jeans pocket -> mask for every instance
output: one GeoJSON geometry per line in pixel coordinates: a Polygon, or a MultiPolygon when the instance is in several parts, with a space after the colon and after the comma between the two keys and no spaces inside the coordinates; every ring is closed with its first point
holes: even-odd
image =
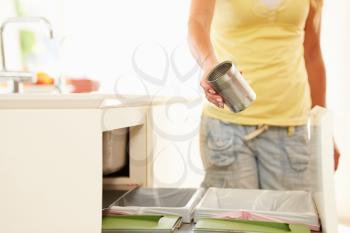
{"type": "Polygon", "coordinates": [[[290,137],[289,141],[286,145],[286,151],[291,168],[298,172],[302,172],[306,170],[309,166],[311,156],[310,143],[307,136],[307,131],[305,127],[305,130],[300,130],[294,135],[290,137]]]}
{"type": "Polygon", "coordinates": [[[236,158],[234,152],[235,137],[234,136],[234,130],[231,124],[227,124],[219,120],[211,119],[206,122],[206,138],[205,143],[206,141],[205,150],[206,158],[212,165],[219,166],[227,166],[233,163],[236,158]]]}

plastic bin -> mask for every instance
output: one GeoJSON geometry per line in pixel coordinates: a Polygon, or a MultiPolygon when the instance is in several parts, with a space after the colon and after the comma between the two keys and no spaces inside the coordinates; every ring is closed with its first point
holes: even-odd
{"type": "Polygon", "coordinates": [[[195,220],[205,217],[220,217],[235,216],[235,218],[243,213],[251,216],[257,220],[267,220],[267,219],[279,221],[287,223],[297,223],[307,225],[314,229],[319,229],[320,225],[317,212],[311,193],[303,191],[276,191],[270,190],[236,189],[231,189],[209,188],[201,201],[195,209],[195,220]]]}
{"type": "Polygon", "coordinates": [[[188,223],[192,222],[194,209],[200,200],[204,192],[204,189],[184,188],[136,188],[117,200],[108,208],[107,213],[114,214],[151,214],[178,215],[182,217],[183,222],[188,223]]]}

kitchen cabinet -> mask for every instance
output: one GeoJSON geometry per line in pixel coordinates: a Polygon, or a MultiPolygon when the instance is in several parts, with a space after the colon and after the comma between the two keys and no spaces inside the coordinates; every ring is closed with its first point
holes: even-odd
{"type": "Polygon", "coordinates": [[[1,187],[0,202],[0,232],[17,233],[25,232],[30,233],[75,233],[79,232],[90,233],[101,232],[102,189],[103,185],[110,186],[136,184],[146,186],[152,186],[152,127],[149,117],[150,107],[163,104],[162,99],[132,98],[128,101],[120,101],[112,95],[95,95],[81,94],[59,95],[32,95],[8,95],[0,96],[0,183],[1,187]],[[130,169],[128,177],[102,179],[102,132],[125,127],[129,127],[130,135],[129,148],[130,169]]]}

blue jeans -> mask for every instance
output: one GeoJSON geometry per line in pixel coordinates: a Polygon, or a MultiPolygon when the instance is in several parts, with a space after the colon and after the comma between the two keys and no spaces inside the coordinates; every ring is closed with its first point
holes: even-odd
{"type": "Polygon", "coordinates": [[[201,120],[200,139],[201,154],[203,163],[205,170],[205,176],[201,187],[238,188],[285,190],[310,190],[310,143],[308,137],[307,125],[294,127],[292,133],[289,127],[270,127],[251,139],[247,140],[246,136],[257,130],[257,126],[247,126],[224,122],[220,120],[208,117],[203,115],[201,120]]]}

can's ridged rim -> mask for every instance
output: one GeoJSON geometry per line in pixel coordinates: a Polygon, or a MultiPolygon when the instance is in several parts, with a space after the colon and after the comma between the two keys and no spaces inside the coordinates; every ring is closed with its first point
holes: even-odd
{"type": "Polygon", "coordinates": [[[232,67],[232,62],[228,61],[224,61],[215,66],[211,72],[209,73],[208,78],[208,82],[213,83],[211,82],[215,82],[218,79],[226,74],[232,67]]]}

